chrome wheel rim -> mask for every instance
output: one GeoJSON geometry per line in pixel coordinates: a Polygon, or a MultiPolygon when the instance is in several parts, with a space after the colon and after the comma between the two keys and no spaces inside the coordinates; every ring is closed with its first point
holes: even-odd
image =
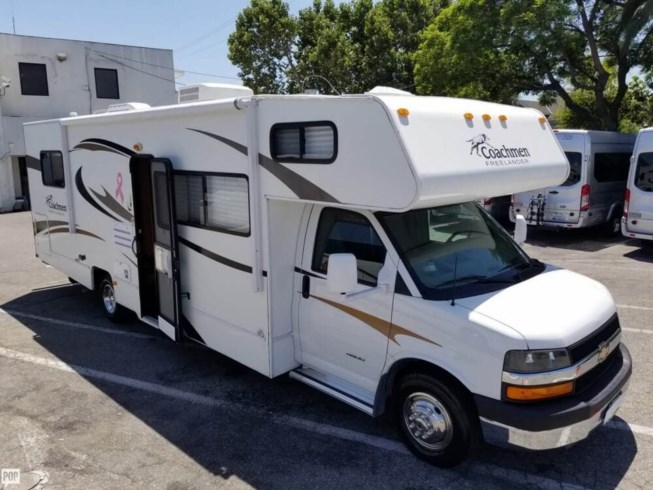
{"type": "Polygon", "coordinates": [[[114,290],[110,284],[104,284],[102,292],[102,297],[105,309],[110,314],[115,313],[117,305],[115,298],[114,290]]]}
{"type": "Polygon", "coordinates": [[[620,231],[621,223],[620,219],[616,219],[613,223],[613,230],[612,228],[613,233],[617,234],[620,231]]]}
{"type": "Polygon", "coordinates": [[[419,445],[428,450],[437,451],[444,449],[449,445],[453,437],[453,424],[450,415],[442,403],[430,394],[421,392],[417,392],[409,395],[404,402],[403,411],[404,423],[412,439],[419,445]]]}

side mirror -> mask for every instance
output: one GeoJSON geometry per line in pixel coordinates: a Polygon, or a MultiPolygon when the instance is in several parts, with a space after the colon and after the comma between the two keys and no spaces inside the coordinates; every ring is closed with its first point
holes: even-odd
{"type": "Polygon", "coordinates": [[[350,253],[338,253],[329,255],[327,270],[327,287],[328,291],[333,293],[348,294],[352,292],[356,289],[358,281],[357,262],[355,256],[350,253]]]}
{"type": "Polygon", "coordinates": [[[515,218],[514,241],[519,245],[521,245],[526,242],[527,236],[527,224],[525,219],[523,215],[517,214],[515,218]]]}

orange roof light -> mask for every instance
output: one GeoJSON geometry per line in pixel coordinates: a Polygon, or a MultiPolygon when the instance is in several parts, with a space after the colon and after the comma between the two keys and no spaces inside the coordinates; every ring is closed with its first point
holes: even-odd
{"type": "Polygon", "coordinates": [[[401,108],[397,109],[397,114],[401,117],[407,117],[410,113],[408,109],[406,108],[401,108]]]}
{"type": "Polygon", "coordinates": [[[138,153],[142,151],[143,149],[143,145],[140,143],[135,143],[133,146],[133,150],[137,152],[138,153]]]}
{"type": "Polygon", "coordinates": [[[544,124],[546,122],[546,118],[542,116],[543,117],[541,117],[537,120],[542,124],[544,124]]]}
{"type": "Polygon", "coordinates": [[[503,122],[507,121],[508,117],[504,115],[500,115],[498,118],[499,120],[503,122]]]}
{"type": "Polygon", "coordinates": [[[464,118],[467,120],[472,120],[474,117],[475,116],[471,113],[468,112],[464,114],[464,118]]]}
{"type": "Polygon", "coordinates": [[[485,121],[489,121],[491,118],[492,117],[488,114],[484,114],[483,113],[482,118],[485,121]]]}

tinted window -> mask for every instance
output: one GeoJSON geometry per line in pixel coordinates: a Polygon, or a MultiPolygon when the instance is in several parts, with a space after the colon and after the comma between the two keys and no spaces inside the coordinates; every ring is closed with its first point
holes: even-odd
{"type": "Polygon", "coordinates": [[[570,168],[570,172],[568,177],[566,181],[560,185],[565,186],[571,186],[579,182],[581,177],[582,163],[582,156],[580,152],[565,152],[566,157],[569,162],[570,168]]]}
{"type": "Polygon", "coordinates": [[[385,261],[386,250],[377,234],[368,220],[363,216],[354,212],[330,208],[322,210],[318,228],[312,262],[312,270],[327,274],[329,255],[333,253],[352,253],[357,258],[358,278],[360,283],[376,286],[378,274],[385,261]]]}
{"type": "Polygon", "coordinates": [[[58,151],[44,151],[40,153],[42,181],[45,186],[64,188],[65,186],[65,178],[64,174],[62,153],[58,151]]]}
{"type": "Polygon", "coordinates": [[[653,192],[653,153],[650,152],[646,153],[641,153],[638,158],[634,181],[636,187],[647,192],[653,192]]]}
{"type": "Polygon", "coordinates": [[[337,132],[334,124],[330,122],[299,122],[297,123],[283,123],[274,125],[271,130],[270,137],[271,152],[272,158],[278,161],[313,163],[330,163],[335,160],[337,152],[337,132]]]}
{"type": "Polygon", "coordinates": [[[248,181],[245,176],[188,173],[175,173],[175,182],[176,216],[179,224],[190,225],[249,237],[250,231],[250,223],[248,181]]]}
{"type": "Polygon", "coordinates": [[[119,99],[118,77],[117,70],[113,69],[95,68],[95,72],[96,94],[97,98],[119,99]]]}
{"type": "Polygon", "coordinates": [[[19,63],[19,72],[22,95],[43,96],[49,96],[46,66],[45,64],[27,63],[19,63]]]}
{"type": "Polygon", "coordinates": [[[170,219],[167,182],[166,175],[164,172],[155,172],[153,177],[154,183],[155,204],[156,208],[155,213],[158,226],[165,230],[170,230],[170,219]]]}
{"type": "Polygon", "coordinates": [[[594,177],[599,182],[626,182],[630,163],[630,153],[596,153],[594,157],[594,177]]]}

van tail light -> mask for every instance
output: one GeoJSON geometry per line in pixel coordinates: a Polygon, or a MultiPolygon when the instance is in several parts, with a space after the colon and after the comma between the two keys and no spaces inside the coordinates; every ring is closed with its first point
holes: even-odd
{"type": "Polygon", "coordinates": [[[484,205],[486,206],[490,206],[492,203],[492,198],[485,198],[484,201],[484,205]]]}
{"type": "Polygon", "coordinates": [[[630,196],[630,189],[626,187],[625,193],[624,206],[623,213],[623,217],[626,218],[628,217],[629,204],[630,196]]]}
{"type": "Polygon", "coordinates": [[[588,211],[590,205],[589,201],[590,195],[590,184],[586,184],[582,186],[581,190],[581,194],[580,211],[588,211]]]}

